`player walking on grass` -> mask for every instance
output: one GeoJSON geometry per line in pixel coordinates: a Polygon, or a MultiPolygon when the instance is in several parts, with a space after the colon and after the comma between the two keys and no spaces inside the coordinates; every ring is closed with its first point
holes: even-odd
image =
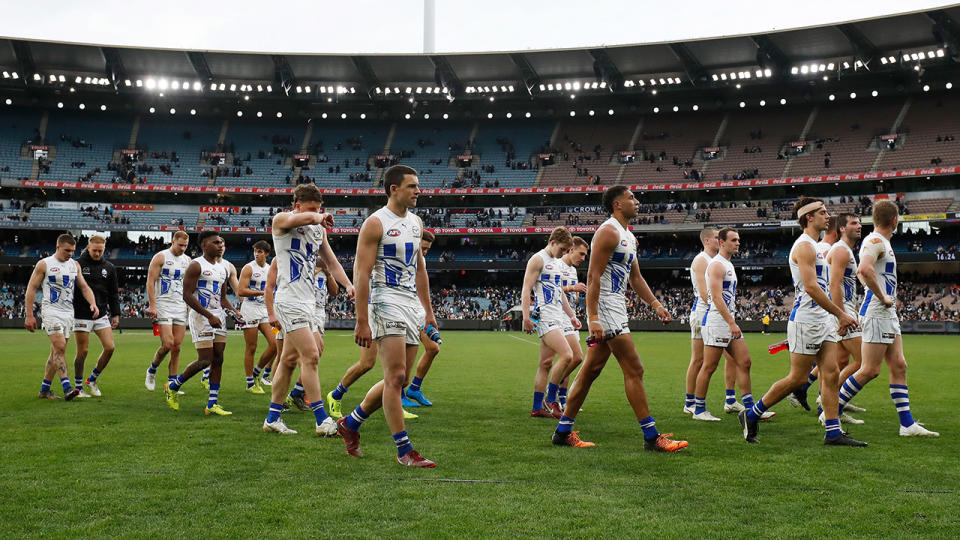
{"type": "Polygon", "coordinates": [[[173,235],[170,247],[154,255],[148,269],[146,286],[149,304],[146,314],[158,324],[161,343],[146,373],[145,386],[148,390],[154,391],[156,382],[156,371],[166,356],[170,354],[168,383],[178,374],[180,353],[186,329],[188,308],[183,299],[183,277],[191,260],[185,253],[189,243],[189,235],[183,231],[176,231],[173,235]]]}
{"type": "MultiPolygon", "coordinates": [[[[440,335],[435,326],[420,326],[420,340],[424,346],[424,352],[416,367],[416,375],[411,383],[402,396],[401,403],[403,407],[432,406],[431,402],[423,395],[421,388],[422,382],[432,364],[433,360],[439,353],[440,335]]],[[[360,348],[360,359],[348,368],[335,389],[326,395],[325,402],[328,411],[331,416],[338,419],[343,417],[342,410],[342,398],[348,391],[351,385],[373,367],[377,358],[378,348],[377,342],[373,341],[368,348],[360,348]]],[[[430,249],[435,238],[429,230],[423,230],[420,244],[421,248],[421,253],[425,256],[430,249]]],[[[403,409],[403,419],[417,419],[418,415],[403,409]]],[[[408,379],[413,368],[412,360],[408,360],[405,371],[408,379]]],[[[425,320],[425,315],[421,313],[418,317],[425,320]]],[[[418,303],[418,307],[422,312],[422,307],[418,303]]]]}
{"type": "Polygon", "coordinates": [[[911,413],[906,376],[907,365],[903,352],[902,339],[896,305],[897,286],[898,282],[896,258],[889,241],[898,224],[898,210],[896,204],[887,200],[876,201],[873,208],[873,219],[874,231],[863,240],[860,250],[860,262],[856,273],[867,290],[859,312],[862,329],[862,366],[844,381],[839,393],[839,406],[841,411],[867,383],[877,377],[882,363],[886,361],[890,374],[890,394],[897,410],[900,422],[899,435],[904,436],[940,436],[937,432],[928,430],[915,421],[911,413]]]}
{"type": "Polygon", "coordinates": [[[300,184],[294,191],[294,209],[289,212],[281,212],[274,217],[272,227],[276,266],[276,278],[277,288],[271,309],[284,335],[282,354],[274,377],[268,414],[263,423],[263,431],[285,434],[296,434],[282,421],[281,414],[289,389],[294,368],[299,366],[301,382],[315,418],[315,433],[319,436],[332,436],[337,434],[336,423],[326,414],[317,370],[323,342],[316,334],[316,283],[315,274],[316,260],[318,256],[330,270],[332,276],[353,296],[353,287],[332,250],[324,226],[333,226],[332,216],[318,212],[324,202],[320,191],[314,184],[300,184]]]}
{"type": "MultiPolygon", "coordinates": [[[[689,322],[691,330],[691,360],[686,373],[686,391],[683,413],[694,415],[696,384],[698,376],[703,365],[704,351],[701,327],[708,303],[706,271],[707,265],[719,251],[718,234],[714,227],[707,227],[701,231],[700,238],[703,249],[691,262],[690,273],[694,294],[694,299],[689,322]]],[[[734,414],[745,409],[736,399],[735,384],[739,372],[737,363],[730,360],[729,352],[723,350],[727,358],[724,369],[725,387],[724,412],[734,414]]],[[[752,402],[752,394],[746,393],[741,397],[752,402]]]]}
{"type": "Polygon", "coordinates": [[[51,344],[50,351],[45,367],[39,398],[44,399],[59,399],[50,389],[54,375],[59,376],[65,399],[68,401],[80,395],[81,388],[71,388],[65,361],[65,352],[70,333],[74,326],[74,295],[77,287],[88,304],[93,318],[98,318],[99,312],[94,294],[86,282],[76,261],[71,259],[76,247],[76,241],[70,234],[61,234],[58,238],[54,255],[42,259],[36,264],[25,291],[24,301],[25,311],[25,328],[32,333],[37,329],[37,322],[33,314],[37,288],[41,287],[42,294],[41,307],[41,328],[46,331],[51,344]]]}
{"type": "MultiPolygon", "coordinates": [[[[565,405],[568,392],[569,375],[583,362],[583,354],[580,343],[580,326],[574,327],[573,322],[564,320],[563,331],[563,336],[570,348],[572,355],[569,361],[565,363],[558,358],[550,371],[545,400],[545,408],[552,410],[556,409],[562,414],[562,409],[565,405]]],[[[573,237],[572,247],[560,258],[562,272],[561,289],[567,298],[567,302],[576,317],[576,308],[580,300],[580,293],[586,292],[586,285],[579,282],[577,274],[577,266],[585,260],[589,249],[587,242],[579,237],[573,237]]]]}
{"type": "Polygon", "coordinates": [[[814,364],[819,365],[823,398],[825,434],[824,445],[866,446],[866,443],[853,439],[841,430],[838,415],[837,403],[833,398],[839,373],[836,361],[837,337],[858,326],[856,320],[844,312],[843,308],[831,302],[828,295],[828,274],[823,254],[817,254],[816,245],[822,232],[827,229],[829,215],[822,199],[802,197],[796,202],[795,211],[803,231],[794,244],[788,257],[796,298],[788,323],[788,343],[790,354],[790,372],[786,377],[776,382],[753,407],[738,414],[745,440],[752,443],[757,443],[758,423],[765,411],[783,399],[806,380],[814,364]]]}
{"type": "Polygon", "coordinates": [[[628,229],[630,221],[639,214],[639,202],[626,186],[617,185],[609,188],[603,193],[603,206],[612,216],[599,227],[593,238],[588,269],[586,308],[591,340],[596,344],[588,349],[586,359],[571,388],[566,406],[552,439],[554,444],[581,447],[595,446],[594,443],[581,441],[577,431],[572,430],[575,418],[585,399],[593,382],[602,371],[611,353],[615,356],[623,371],[626,394],[643,432],[645,450],[676,452],[688,446],[688,442],[669,439],[672,434],[662,434],[657,430],[655,420],[650,414],[643,382],[643,367],[629,332],[625,293],[628,283],[641,299],[653,307],[663,323],[671,320],[670,314],[656,298],[640,273],[636,257],[636,239],[628,229]]]}
{"type": "MultiPolygon", "coordinates": [[[[707,281],[708,303],[701,322],[702,339],[704,346],[702,367],[697,377],[696,386],[694,420],[709,421],[717,421],[721,420],[707,411],[705,402],[710,379],[718,364],[723,353],[727,352],[727,364],[735,366],[735,372],[744,374],[738,382],[742,393],[745,407],[753,407],[750,373],[751,361],[749,350],[735,319],[736,303],[737,273],[730,259],[739,251],[740,237],[735,229],[727,227],[718,232],[719,251],[708,264],[705,273],[707,281]]],[[[768,418],[773,415],[771,410],[763,414],[768,418]]]]}
{"type": "Polygon", "coordinates": [[[198,359],[187,366],[184,371],[164,386],[166,403],[174,410],[179,410],[178,393],[181,386],[197,373],[210,367],[209,394],[204,413],[224,416],[233,414],[219,406],[218,399],[224,354],[227,338],[226,315],[229,310],[240,325],[244,321],[235,311],[226,295],[226,285],[230,278],[231,269],[229,263],[222,260],[223,239],[216,231],[204,231],[197,237],[203,254],[191,262],[186,271],[183,282],[183,299],[190,308],[189,319],[192,340],[197,351],[198,359]]]}
{"type": "Polygon", "coordinates": [[[268,269],[267,259],[271,250],[269,243],[261,240],[253,244],[254,260],[246,264],[240,272],[238,290],[238,296],[243,297],[239,312],[245,323],[242,327],[245,341],[244,360],[247,391],[256,394],[265,394],[259,379],[265,368],[271,366],[277,351],[276,341],[269,323],[264,298],[268,269]],[[267,342],[267,346],[255,366],[254,359],[260,334],[262,334],[267,342]]]}
{"type": "Polygon", "coordinates": [[[564,337],[564,328],[571,327],[576,331],[581,325],[561,288],[565,273],[565,265],[560,258],[569,251],[573,244],[573,237],[565,227],[557,227],[551,233],[547,246],[533,255],[527,263],[521,291],[521,304],[524,331],[529,334],[536,330],[540,340],[538,368],[534,380],[534,399],[530,417],[561,418],[562,412],[557,401],[557,386],[552,387],[551,397],[545,407],[544,401],[547,384],[555,356],[558,363],[566,366],[572,362],[573,354],[569,343],[564,337]],[[535,317],[531,313],[531,296],[535,297],[535,317]]]}
{"type": "Polygon", "coordinates": [[[75,333],[77,349],[74,363],[75,377],[75,386],[82,391],[78,397],[101,396],[101,391],[98,385],[98,378],[105,369],[114,352],[115,347],[112,330],[118,327],[120,310],[117,273],[113,264],[104,259],[106,241],[103,236],[95,235],[90,238],[86,249],[77,260],[84,278],[96,297],[99,318],[94,316],[87,303],[74,296],[75,333]],[[95,367],[88,377],[84,379],[84,364],[89,348],[89,335],[91,331],[96,334],[102,346],[102,350],[95,367]],[[90,389],[89,395],[83,389],[84,382],[90,389]]]}
{"type": "Polygon", "coordinates": [[[384,184],[388,199],[387,204],[364,222],[360,230],[354,267],[354,280],[357,284],[355,341],[362,347],[369,347],[374,339],[378,342],[384,378],[370,389],[362,402],[351,414],[337,422],[339,433],[343,436],[348,454],[358,457],[362,455],[359,445],[359,428],[371,414],[382,406],[397,449],[397,460],[402,465],[429,468],[437,466],[434,462],[424,458],[413,448],[404,425],[401,396],[406,376],[405,368],[416,356],[420,339],[420,329],[425,323],[436,327],[429,292],[429,282],[420,245],[423,227],[421,219],[409,210],[416,205],[420,190],[416,170],[398,164],[387,170],[384,176],[384,184]],[[422,311],[416,307],[419,301],[422,311]],[[369,303],[367,311],[362,308],[369,303]]]}

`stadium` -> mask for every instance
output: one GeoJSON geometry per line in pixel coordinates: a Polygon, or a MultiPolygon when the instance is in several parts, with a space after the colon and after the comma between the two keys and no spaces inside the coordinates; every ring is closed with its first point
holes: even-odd
{"type": "Polygon", "coordinates": [[[930,1],[923,11],[865,9],[856,16],[825,16],[813,25],[756,25],[740,33],[700,30],[655,41],[639,31],[602,46],[612,36],[571,35],[542,47],[448,46],[441,41],[464,15],[432,1],[405,3],[416,16],[415,49],[377,40],[374,49],[351,53],[351,44],[298,50],[267,44],[244,48],[24,33],[0,24],[0,378],[5,536],[280,536],[317,531],[326,537],[956,536],[958,422],[947,410],[948,390],[959,383],[955,352],[960,332],[960,6],[930,1]],[[816,231],[850,239],[850,293],[861,314],[864,367],[775,391],[810,356],[824,374],[831,362],[793,349],[798,307],[834,302],[811,247],[821,294],[807,289],[796,246],[822,209],[835,219],[816,231]],[[324,298],[308,347],[284,302],[296,295],[293,252],[315,230],[324,298]],[[896,341],[870,342],[866,315],[881,298],[859,259],[872,256],[867,238],[889,247],[896,341]],[[735,316],[742,347],[727,346],[718,370],[693,369],[690,356],[721,347],[702,346],[697,303],[735,316]],[[180,323],[157,310],[169,277],[160,268],[182,258],[189,312],[180,323]],[[547,304],[562,307],[571,329],[559,346],[588,367],[555,377],[547,304]],[[386,291],[409,279],[410,299],[430,280],[419,321],[378,313],[386,291]],[[721,272],[713,302],[712,263],[696,267],[711,231],[735,276],[729,298],[721,272]],[[51,273],[78,259],[72,284],[62,269],[76,311],[61,328],[49,308],[62,290],[51,273]],[[231,316],[210,328],[203,288],[222,267],[225,275],[212,290],[231,316]],[[867,366],[869,345],[902,343],[902,355],[878,356],[879,380],[856,378],[867,366]],[[603,287],[619,290],[622,333],[608,334],[603,287]],[[558,261],[573,274],[570,288],[551,298],[548,271],[558,261]],[[402,205],[416,236],[388,223],[413,177],[417,194],[402,205]],[[831,448],[831,407],[842,436],[868,442],[867,448],[831,448]],[[403,396],[406,430],[395,429],[393,397],[403,396]],[[371,371],[363,328],[381,350],[371,371]],[[180,326],[178,367],[166,339],[180,326]],[[618,229],[608,257],[592,257],[618,229]],[[350,444],[363,423],[363,457],[350,444]],[[566,256],[585,240],[583,262],[566,256]],[[390,267],[407,242],[404,269],[390,267]],[[244,309],[265,297],[262,317],[244,309]],[[410,367],[411,334],[422,342],[410,367]],[[642,366],[620,356],[629,347],[642,366]]]}

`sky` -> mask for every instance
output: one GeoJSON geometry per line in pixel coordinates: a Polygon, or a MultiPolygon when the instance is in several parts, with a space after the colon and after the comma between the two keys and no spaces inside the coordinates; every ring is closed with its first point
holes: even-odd
{"type": "MultiPolygon", "coordinates": [[[[202,50],[332,54],[407,54],[423,52],[423,0],[353,0],[349,2],[290,0],[271,2],[244,0],[167,0],[160,2],[122,0],[45,0],[40,14],[31,2],[7,2],[0,17],[0,36],[17,38],[121,46],[202,50]]],[[[670,41],[763,32],[839,22],[946,6],[951,2],[924,0],[808,0],[801,2],[780,0],[724,2],[715,0],[673,0],[665,10],[663,0],[436,0],[436,52],[475,52],[587,47],[670,41]]]]}

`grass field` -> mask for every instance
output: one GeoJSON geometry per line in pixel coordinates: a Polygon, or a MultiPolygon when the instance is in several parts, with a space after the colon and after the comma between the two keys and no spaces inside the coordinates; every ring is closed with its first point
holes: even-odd
{"type": "MultiPolygon", "coordinates": [[[[898,438],[896,417],[883,374],[856,398],[867,424],[849,427],[853,435],[870,443],[869,449],[822,447],[822,430],[813,415],[780,403],[775,420],[762,424],[759,445],[746,445],[733,415],[718,423],[695,423],[680,412],[690,344],[685,334],[649,333],[633,335],[646,366],[647,390],[659,428],[691,441],[689,449],[674,455],[643,453],[641,432],[624,397],[620,369],[612,362],[593,388],[576,423],[584,438],[599,444],[593,449],[556,448],[549,443],[555,421],[528,418],[537,350],[534,337],[514,333],[446,332],[442,351],[422,389],[436,404],[407,426],[416,449],[439,464],[434,470],[409,470],[396,464],[392,439],[380,412],[364,425],[361,460],[346,456],[341,440],[313,437],[311,413],[286,413],[287,423],[301,434],[289,437],[264,434],[260,428],[270,399],[243,392],[241,336],[230,336],[220,401],[234,416],[204,417],[205,394],[197,378],[187,383],[179,412],[170,411],[159,392],[145,391],[142,376],[158,340],[148,332],[126,332],[118,338],[117,354],[99,381],[105,396],[68,403],[36,400],[47,348],[45,336],[18,331],[0,331],[0,418],[2,422],[0,482],[0,537],[290,537],[295,535],[350,538],[447,537],[779,537],[812,538],[851,536],[914,537],[956,537],[960,531],[958,443],[960,420],[948,398],[960,384],[957,337],[906,336],[911,402],[916,417],[941,434],[939,439],[898,438]]],[[[759,396],[786,371],[786,353],[771,357],[765,347],[783,336],[748,335],[753,357],[754,392],[759,396]]],[[[348,332],[330,331],[320,373],[324,391],[330,390],[358,352],[348,332]]],[[[348,411],[378,378],[379,366],[347,393],[343,404],[348,411]]],[[[717,371],[708,400],[713,413],[722,413],[722,371],[717,371]]],[[[88,373],[99,350],[95,343],[87,362],[88,373]]],[[[183,360],[196,358],[188,339],[183,360]]]]}

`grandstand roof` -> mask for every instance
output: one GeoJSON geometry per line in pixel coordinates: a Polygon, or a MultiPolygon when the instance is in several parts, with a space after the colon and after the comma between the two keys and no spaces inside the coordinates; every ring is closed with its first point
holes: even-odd
{"type": "MultiPolygon", "coordinates": [[[[847,76],[866,71],[907,70],[960,61],[960,6],[786,31],[679,42],[610,47],[500,53],[429,55],[391,55],[269,54],[147,49],[7,39],[0,39],[0,70],[5,71],[0,87],[81,86],[86,90],[145,92],[147,78],[200,82],[204,93],[210,92],[210,82],[252,86],[248,90],[216,95],[253,93],[257,85],[271,85],[274,94],[317,100],[329,94],[343,100],[394,99],[407,96],[406,86],[447,87],[458,99],[493,95],[525,97],[549,91],[539,85],[556,84],[557,94],[567,94],[566,82],[604,82],[620,91],[641,92],[651,84],[682,87],[712,87],[756,76],[788,81],[808,73],[790,73],[810,63],[830,66],[825,75],[847,76]],[[514,86],[514,91],[488,89],[493,84],[514,86]],[[394,87],[401,90],[387,95],[376,90],[394,87]],[[86,76],[100,81],[100,85],[85,83],[86,76]],[[338,86],[345,88],[340,96],[333,88],[338,86]],[[925,58],[930,50],[936,53],[933,58],[925,58]],[[137,89],[137,78],[145,84],[137,89]]],[[[431,93],[416,98],[441,97],[431,93]]]]}

